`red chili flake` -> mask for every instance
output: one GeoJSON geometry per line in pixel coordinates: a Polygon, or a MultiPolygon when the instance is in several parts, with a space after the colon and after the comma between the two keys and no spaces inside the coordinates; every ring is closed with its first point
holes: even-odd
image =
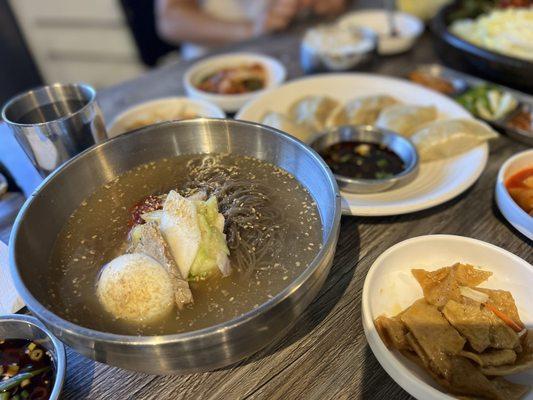
{"type": "Polygon", "coordinates": [[[133,206],[130,212],[131,216],[130,224],[133,226],[146,223],[141,216],[146,213],[162,209],[163,207],[163,196],[151,195],[143,199],[138,203],[133,206]]]}

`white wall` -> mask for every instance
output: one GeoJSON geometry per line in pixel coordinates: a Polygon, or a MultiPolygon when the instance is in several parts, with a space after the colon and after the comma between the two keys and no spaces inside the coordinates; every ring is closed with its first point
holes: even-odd
{"type": "Polygon", "coordinates": [[[145,69],[138,59],[136,47],[120,6],[116,0],[9,0],[27,43],[46,82],[86,82],[98,88],[107,86],[137,76],[145,69]]]}

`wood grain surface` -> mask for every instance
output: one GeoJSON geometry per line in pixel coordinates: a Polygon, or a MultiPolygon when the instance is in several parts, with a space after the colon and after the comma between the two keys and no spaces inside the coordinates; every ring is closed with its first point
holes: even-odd
{"type": "MultiPolygon", "coordinates": [[[[491,143],[491,151],[487,168],[477,183],[457,198],[430,210],[402,216],[378,218],[344,217],[336,256],[332,269],[322,290],[288,335],[239,364],[213,372],[183,376],[154,376],[130,372],[94,362],[72,351],[68,351],[68,371],[63,395],[65,399],[343,399],[404,399],[411,398],[383,370],[373,355],[366,341],[362,326],[360,309],[362,288],[367,271],[377,256],[394,244],[411,237],[436,233],[456,234],[480,239],[504,248],[533,263],[532,243],[513,229],[503,218],[495,206],[493,192],[498,167],[512,154],[527,147],[502,137],[491,143]]],[[[126,107],[139,102],[157,97],[183,94],[181,78],[189,63],[182,62],[155,70],[135,80],[99,92],[99,100],[106,117],[110,119],[126,107]]],[[[237,46],[230,50],[258,51],[278,57],[288,67],[288,79],[301,76],[298,49],[302,31],[294,31],[237,46]]],[[[405,54],[381,59],[372,67],[372,71],[388,75],[403,76],[418,64],[437,61],[429,35],[425,34],[412,51],[405,54]]]]}

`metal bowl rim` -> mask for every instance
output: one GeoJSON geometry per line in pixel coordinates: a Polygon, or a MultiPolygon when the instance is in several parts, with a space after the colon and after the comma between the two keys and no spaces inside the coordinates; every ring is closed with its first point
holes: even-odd
{"type": "MultiPolygon", "coordinates": [[[[419,156],[416,148],[412,141],[405,137],[390,130],[376,127],[372,125],[342,125],[323,133],[314,140],[313,141],[310,146],[316,151],[315,144],[320,140],[328,136],[332,136],[336,134],[339,129],[348,128],[356,131],[357,133],[361,131],[372,132],[378,132],[382,134],[386,137],[392,137],[405,143],[409,149],[413,159],[407,167],[401,172],[389,178],[379,179],[373,179],[351,178],[343,175],[333,174],[336,179],[340,182],[353,185],[363,186],[367,188],[371,188],[374,186],[381,186],[387,184],[393,184],[407,179],[415,173],[419,166],[419,156]]],[[[395,150],[387,146],[392,151],[401,158],[395,150]]],[[[381,141],[377,141],[376,143],[386,144],[381,141]]]]}
{"type": "Polygon", "coordinates": [[[9,256],[10,270],[17,290],[28,306],[37,316],[44,315],[46,321],[51,321],[51,325],[56,326],[73,336],[82,337],[92,340],[97,339],[119,344],[158,346],[162,344],[170,344],[202,338],[219,333],[244,324],[284,301],[288,297],[299,289],[320,266],[337,239],[336,233],[340,224],[341,212],[341,196],[335,178],[321,157],[311,148],[304,143],[280,130],[254,122],[220,118],[199,118],[190,120],[168,121],[140,128],[123,135],[111,138],[84,151],[66,162],[48,176],[35,190],[23,205],[14,223],[10,237],[9,256]],[[141,336],[116,334],[87,328],[73,323],[61,317],[42,305],[30,292],[23,283],[15,261],[16,238],[26,211],[32,204],[34,200],[50,183],[55,177],[65,172],[70,166],[86,157],[90,153],[96,151],[105,146],[154,129],[161,126],[170,125],[187,125],[196,123],[200,120],[210,122],[222,122],[232,124],[243,124],[269,131],[276,136],[281,137],[296,144],[301,150],[308,153],[316,161],[328,178],[330,187],[335,194],[334,209],[334,216],[331,227],[327,232],[326,241],[311,263],[284,289],[258,307],[230,320],[198,330],[166,335],[141,336]]]}
{"type": "Polygon", "coordinates": [[[52,342],[57,359],[57,363],[54,376],[54,384],[50,395],[50,399],[58,399],[61,392],[64,381],[66,370],[66,355],[65,348],[62,342],[54,336],[42,322],[36,318],[28,315],[15,314],[0,315],[0,325],[3,322],[14,321],[20,323],[24,323],[32,325],[42,331],[50,340],[52,342]]]}

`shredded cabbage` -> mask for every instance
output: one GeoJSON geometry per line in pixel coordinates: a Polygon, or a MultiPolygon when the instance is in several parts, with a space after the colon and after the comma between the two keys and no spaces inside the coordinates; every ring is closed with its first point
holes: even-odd
{"type": "Polygon", "coordinates": [[[226,260],[230,253],[226,243],[226,239],[223,230],[223,226],[220,228],[220,223],[218,208],[216,197],[212,196],[206,202],[200,201],[195,202],[197,207],[198,219],[201,235],[201,240],[198,251],[189,272],[188,280],[203,280],[220,269],[220,254],[224,255],[223,259],[226,260]]]}

